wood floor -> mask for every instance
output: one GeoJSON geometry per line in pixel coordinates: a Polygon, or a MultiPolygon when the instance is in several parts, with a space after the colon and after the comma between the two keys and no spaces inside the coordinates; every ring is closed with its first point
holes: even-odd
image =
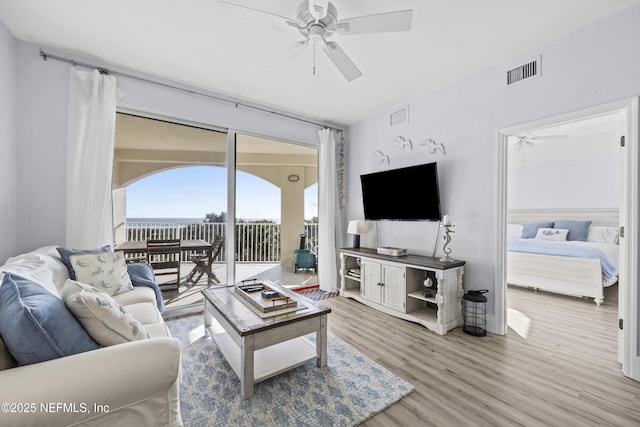
{"type": "Polygon", "coordinates": [[[640,384],[623,376],[617,361],[617,290],[615,286],[607,289],[605,304],[598,307],[592,301],[543,293],[515,287],[509,287],[509,319],[515,323],[506,336],[475,337],[464,334],[460,327],[443,336],[427,331],[424,327],[383,314],[349,299],[338,297],[321,302],[331,308],[329,331],[350,343],[364,354],[411,383],[416,389],[411,394],[363,424],[370,427],[407,426],[640,426],[640,384]]]}

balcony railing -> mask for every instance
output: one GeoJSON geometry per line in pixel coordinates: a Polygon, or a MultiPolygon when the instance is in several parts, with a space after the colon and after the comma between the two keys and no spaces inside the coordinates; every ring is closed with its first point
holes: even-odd
{"type": "MultiPolygon", "coordinates": [[[[236,262],[273,263],[280,262],[281,257],[280,224],[270,223],[236,223],[234,232],[236,237],[236,262]]],[[[216,235],[222,235],[226,240],[227,232],[226,223],[184,223],[168,222],[164,223],[158,222],[126,222],[127,241],[144,241],[148,239],[180,239],[184,240],[201,239],[212,243],[216,235]]],[[[306,248],[317,251],[318,239],[318,223],[305,223],[306,243],[306,248]]],[[[226,262],[226,256],[224,250],[220,252],[213,262],[226,262]]]]}

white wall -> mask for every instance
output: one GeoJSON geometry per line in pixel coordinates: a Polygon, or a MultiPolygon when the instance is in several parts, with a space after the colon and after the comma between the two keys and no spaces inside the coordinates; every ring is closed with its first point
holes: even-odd
{"type": "Polygon", "coordinates": [[[16,240],[15,230],[16,226],[16,165],[15,158],[16,152],[15,119],[16,115],[15,108],[15,40],[4,24],[0,20],[0,154],[0,235],[2,239],[0,246],[0,263],[3,263],[6,258],[15,254],[16,240]]]}
{"type": "MultiPolygon", "coordinates": [[[[434,161],[438,161],[443,212],[450,213],[456,226],[452,244],[453,257],[467,261],[463,283],[466,289],[487,288],[494,291],[496,256],[497,173],[497,129],[634,96],[640,94],[640,55],[635,54],[640,43],[640,4],[611,16],[596,24],[521,54],[464,80],[407,102],[410,106],[410,123],[401,127],[389,128],[389,114],[403,105],[397,106],[348,128],[346,173],[347,187],[347,219],[363,219],[359,175],[373,171],[434,161]],[[506,69],[519,61],[525,62],[539,53],[542,57],[542,77],[507,88],[504,83],[506,69]],[[446,146],[446,155],[429,153],[415,143],[431,138],[446,146]],[[398,133],[414,142],[414,150],[401,150],[391,140],[398,133]],[[390,156],[390,165],[381,165],[371,153],[379,149],[390,156]]],[[[437,227],[430,223],[395,223],[378,223],[379,241],[372,231],[363,236],[363,246],[389,245],[408,248],[411,253],[429,254],[436,242],[440,254],[442,239],[436,240],[437,227]]],[[[494,298],[495,291],[488,294],[488,331],[496,331],[494,298]]],[[[416,197],[421,195],[417,186],[416,197]]]]}
{"type": "MultiPolygon", "coordinates": [[[[70,64],[52,59],[45,61],[39,56],[39,46],[17,41],[17,146],[18,182],[16,234],[19,238],[13,253],[27,251],[43,245],[54,244],[64,244],[66,229],[66,208],[67,118],[68,88],[70,64]]],[[[319,127],[287,118],[220,102],[213,99],[141,80],[116,74],[118,85],[125,93],[118,107],[159,116],[226,128],[230,128],[283,140],[317,146],[319,127]]],[[[84,62],[118,71],[109,65],[76,58],[72,58],[84,62]]]]}
{"type": "Polygon", "coordinates": [[[516,148],[510,145],[508,153],[508,209],[541,209],[554,208],[571,209],[618,208],[620,195],[620,148],[619,139],[621,134],[619,130],[603,130],[582,135],[573,135],[565,139],[557,140],[538,141],[533,145],[527,145],[516,148]]]}

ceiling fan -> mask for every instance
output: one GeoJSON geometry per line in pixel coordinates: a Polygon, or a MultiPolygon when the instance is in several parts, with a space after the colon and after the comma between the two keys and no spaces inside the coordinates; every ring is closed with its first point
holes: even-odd
{"type": "Polygon", "coordinates": [[[569,137],[569,135],[542,135],[536,136],[529,134],[522,134],[520,135],[513,135],[516,139],[513,146],[518,149],[531,145],[532,146],[536,144],[537,142],[547,140],[555,140],[564,139],[569,137]]]}
{"type": "Polygon", "coordinates": [[[348,82],[361,77],[362,73],[336,42],[326,40],[335,33],[342,35],[353,35],[371,33],[407,31],[411,29],[413,11],[409,9],[362,16],[339,20],[337,10],[334,5],[327,0],[305,0],[298,6],[295,19],[282,16],[266,11],[249,7],[226,1],[219,1],[224,5],[239,8],[260,14],[265,17],[277,18],[282,22],[295,29],[305,38],[293,44],[278,60],[275,65],[286,67],[293,61],[312,43],[314,50],[314,57],[313,72],[315,75],[315,48],[319,43],[327,56],[348,82]]]}

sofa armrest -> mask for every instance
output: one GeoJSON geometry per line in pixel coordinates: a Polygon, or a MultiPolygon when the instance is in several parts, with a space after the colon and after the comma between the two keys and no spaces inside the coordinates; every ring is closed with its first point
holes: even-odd
{"type": "MultiPolygon", "coordinates": [[[[117,345],[44,362],[0,371],[0,422],[1,426],[65,426],[93,419],[163,394],[170,395],[170,389],[177,387],[180,369],[180,342],[173,338],[155,338],[117,345]]],[[[176,402],[178,413],[179,418],[179,403],[176,402]]]]}

